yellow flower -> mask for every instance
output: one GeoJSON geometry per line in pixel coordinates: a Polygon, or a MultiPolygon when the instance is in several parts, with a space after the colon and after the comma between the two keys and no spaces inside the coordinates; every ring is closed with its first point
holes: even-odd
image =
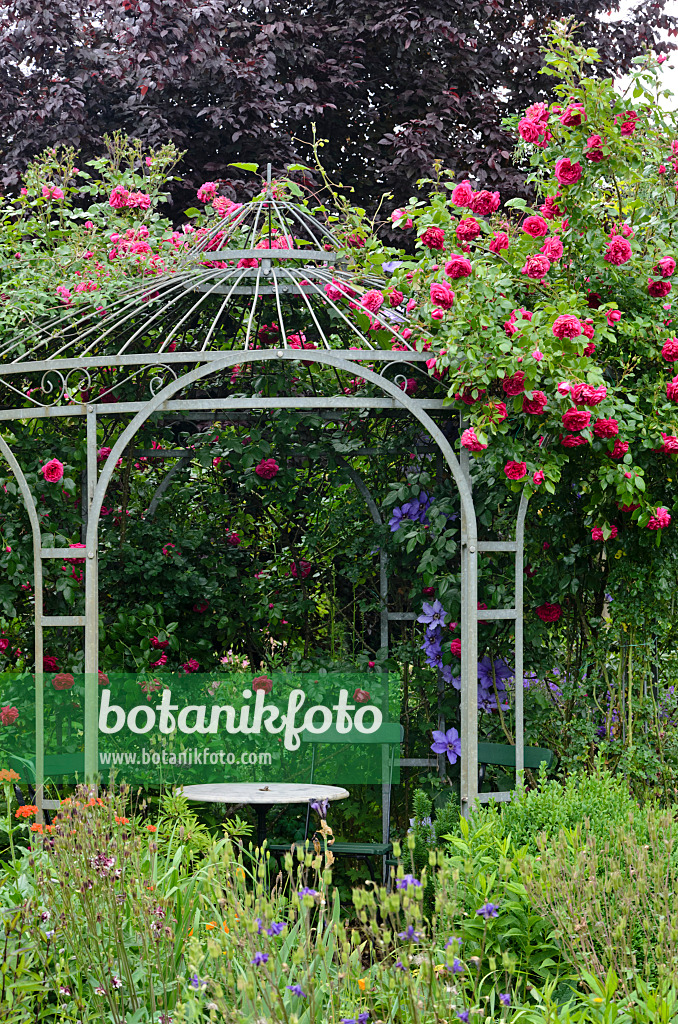
{"type": "Polygon", "coordinates": [[[358,982],[358,986],[361,991],[365,991],[366,985],[366,980],[364,979],[359,979],[358,982]]]}
{"type": "Polygon", "coordinates": [[[593,1000],[594,1003],[602,1003],[604,1000],[600,997],[594,997],[593,1000]]]}

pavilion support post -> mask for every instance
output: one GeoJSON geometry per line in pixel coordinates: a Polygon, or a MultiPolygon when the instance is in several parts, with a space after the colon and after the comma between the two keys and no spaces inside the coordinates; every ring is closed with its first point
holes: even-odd
{"type": "MultiPolygon", "coordinates": [[[[477,692],[477,574],[478,564],[476,526],[475,520],[470,522],[462,501],[461,518],[461,636],[462,640],[461,661],[461,786],[460,797],[462,816],[468,817],[476,804],[478,793],[478,719],[477,692]]],[[[460,467],[470,493],[472,489],[468,451],[462,447],[460,454],[460,467]]],[[[460,415],[460,431],[465,425],[460,415]]]]}
{"type": "Polygon", "coordinates": [[[88,516],[85,575],[85,672],[84,753],[85,781],[90,785],[96,782],[99,768],[98,747],[98,656],[99,634],[98,595],[98,528],[91,529],[89,517],[97,481],[97,424],[95,407],[87,408],[87,512],[88,516]]]}
{"type": "Polygon", "coordinates": [[[523,680],[524,674],[523,651],[524,552],[524,529],[528,500],[524,492],[522,492],[516,524],[515,579],[514,585],[515,593],[515,732],[516,758],[516,789],[521,790],[524,786],[524,693],[523,680]]]}

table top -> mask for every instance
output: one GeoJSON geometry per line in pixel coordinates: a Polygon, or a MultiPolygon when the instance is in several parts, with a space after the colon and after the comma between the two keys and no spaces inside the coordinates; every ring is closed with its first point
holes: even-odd
{"type": "Polygon", "coordinates": [[[247,805],[305,804],[310,800],[327,800],[331,802],[348,798],[350,794],[347,790],[337,786],[312,784],[267,783],[215,783],[217,784],[189,785],[182,788],[183,795],[191,800],[206,802],[247,805]]]}

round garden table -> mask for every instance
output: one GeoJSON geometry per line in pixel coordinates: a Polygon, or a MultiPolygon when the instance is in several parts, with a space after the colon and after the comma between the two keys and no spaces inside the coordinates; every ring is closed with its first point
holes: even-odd
{"type": "Polygon", "coordinates": [[[266,814],[271,807],[284,804],[306,804],[312,800],[333,802],[350,797],[347,790],[337,786],[312,784],[264,783],[214,783],[183,786],[182,794],[192,801],[254,806],[257,816],[257,839],[260,847],[266,837],[266,814]]]}

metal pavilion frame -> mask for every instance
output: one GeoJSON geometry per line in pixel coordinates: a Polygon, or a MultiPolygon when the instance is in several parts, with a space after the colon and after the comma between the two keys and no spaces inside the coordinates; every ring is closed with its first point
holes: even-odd
{"type": "MultiPolygon", "coordinates": [[[[338,245],[328,230],[295,205],[273,201],[270,183],[263,202],[249,204],[236,214],[216,246],[217,228],[202,236],[179,263],[177,271],[160,282],[149,303],[149,284],[130,290],[102,321],[93,315],[69,329],[62,317],[31,334],[29,346],[25,335],[0,346],[0,383],[34,407],[0,408],[0,422],[77,417],[85,421],[87,456],[83,508],[85,553],[85,607],[82,615],[51,616],[44,613],[43,564],[48,559],[73,557],[73,548],[45,548],[36,505],[23,471],[5,438],[0,433],[0,450],[15,477],[30,519],[33,543],[35,608],[36,803],[45,807],[43,630],[52,627],[84,628],[85,672],[84,740],[86,781],[94,781],[98,774],[98,661],[99,639],[98,582],[99,517],[116,463],[154,413],[222,413],[241,410],[403,411],[419,421],[436,446],[457,487],[461,503],[461,809],[467,816],[478,800],[506,799],[508,794],[478,794],[477,618],[515,620],[516,786],[521,786],[524,763],[523,706],[523,541],[527,499],[521,496],[514,541],[479,541],[467,453],[462,451],[461,462],[431,413],[445,408],[441,399],[414,399],[385,377],[361,364],[404,365],[415,370],[428,354],[405,345],[396,352],[375,347],[341,308],[341,301],[327,297],[326,286],[339,282],[350,296],[366,289],[341,268],[325,240],[338,245]],[[256,362],[298,362],[301,355],[285,331],[282,300],[285,295],[298,296],[318,331],[325,350],[303,350],[303,361],[329,370],[342,371],[377,387],[383,396],[199,397],[179,398],[181,392],[226,370],[256,362]],[[61,386],[57,398],[67,397],[72,375],[87,385],[96,374],[113,369],[127,374],[126,381],[150,371],[157,375],[150,382],[151,397],[140,401],[72,401],[65,405],[47,405],[13,383],[41,374],[43,396],[55,389],[49,377],[54,373],[61,386]],[[514,607],[477,611],[478,554],[513,552],[515,573],[514,607]],[[214,351],[207,347],[218,332],[218,321],[235,295],[248,296],[249,312],[242,347],[214,351]],[[172,351],[171,342],[207,297],[218,296],[219,312],[203,335],[200,349],[172,351]],[[277,348],[255,349],[255,311],[263,296],[272,296],[279,316],[281,340],[277,348]],[[130,419],[98,472],[97,424],[101,417],[120,416],[130,419]],[[361,344],[361,348],[333,348],[318,317],[318,298],[361,344]],[[261,239],[267,216],[270,245],[272,210],[293,246],[263,257],[257,238],[261,239]],[[144,323],[113,352],[102,352],[102,340],[120,338],[121,325],[144,312],[144,323]],[[134,351],[134,341],[157,331],[154,351],[134,351]],[[309,248],[297,248],[294,234],[304,230],[309,248]],[[162,316],[173,306],[174,321],[169,332],[162,316]],[[234,267],[235,261],[257,259],[257,267],[234,267]],[[158,374],[173,378],[158,390],[158,374]],[[221,265],[204,264],[216,251],[221,265]],[[180,303],[188,295],[192,304],[187,313],[180,303]]],[[[380,552],[381,646],[388,650],[390,622],[416,619],[416,612],[389,612],[387,558],[380,552]]],[[[343,467],[365,499],[375,522],[381,522],[379,511],[363,481],[347,462],[343,467]]],[[[393,331],[393,323],[381,316],[372,316],[373,323],[393,331]]],[[[430,764],[428,760],[403,763],[430,764]]],[[[391,318],[403,322],[397,312],[391,318]]]]}

